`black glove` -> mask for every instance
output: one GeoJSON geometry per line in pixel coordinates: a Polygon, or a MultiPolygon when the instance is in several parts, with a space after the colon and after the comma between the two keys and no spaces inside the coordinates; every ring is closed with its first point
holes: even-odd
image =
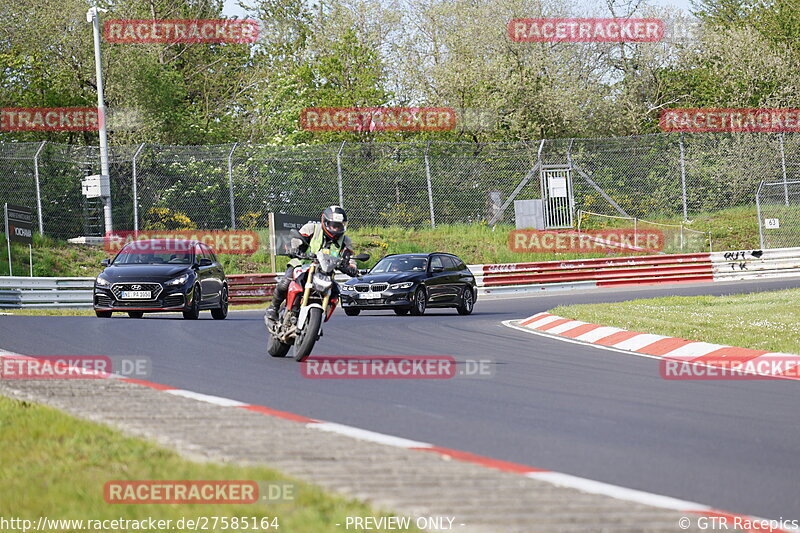
{"type": "Polygon", "coordinates": [[[351,277],[358,277],[359,273],[357,268],[353,266],[348,265],[341,267],[341,271],[345,274],[351,277]]]}

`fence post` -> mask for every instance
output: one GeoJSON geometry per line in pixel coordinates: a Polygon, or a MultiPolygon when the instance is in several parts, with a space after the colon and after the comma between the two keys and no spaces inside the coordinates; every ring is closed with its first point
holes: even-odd
{"type": "Polygon", "coordinates": [[[233,178],[232,156],[239,143],[234,143],[228,156],[228,177],[229,191],[230,213],[231,229],[236,230],[235,207],[233,178]]]}
{"type": "Polygon", "coordinates": [[[787,180],[787,176],[785,156],[784,143],[784,134],[781,132],[779,136],[782,171],[784,190],[785,204],[788,208],[789,205],[789,196],[787,180]]]}
{"type": "Polygon", "coordinates": [[[341,160],[341,154],[346,142],[347,141],[343,141],[337,153],[337,171],[338,183],[339,205],[344,208],[343,195],[342,169],[341,160]]]}
{"type": "Polygon", "coordinates": [[[763,179],[759,184],[756,194],[756,202],[758,222],[759,228],[760,248],[764,250],[764,240],[763,227],[761,215],[760,200],[760,194],[764,183],[763,179]]]}
{"type": "Polygon", "coordinates": [[[688,220],[687,194],[686,185],[685,163],[684,142],[683,143],[684,136],[681,132],[679,136],[680,156],[681,184],[682,186],[682,194],[683,216],[684,220],[688,220]]]}
{"type": "Polygon", "coordinates": [[[428,151],[431,143],[429,141],[426,146],[424,157],[426,176],[428,197],[429,201],[430,215],[431,226],[435,229],[436,225],[435,220],[434,206],[432,194],[432,190],[431,175],[430,171],[428,151]]]}
{"type": "Polygon", "coordinates": [[[137,158],[139,154],[144,147],[146,143],[142,143],[138,148],[135,153],[132,160],[132,184],[133,206],[133,220],[134,222],[133,227],[135,232],[138,232],[139,228],[138,209],[138,189],[137,166],[137,158]]]}
{"type": "Polygon", "coordinates": [[[44,236],[43,225],[43,219],[41,197],[41,192],[38,159],[40,154],[48,141],[42,141],[34,157],[34,173],[36,193],[36,197],[38,216],[39,233],[44,236]]]}

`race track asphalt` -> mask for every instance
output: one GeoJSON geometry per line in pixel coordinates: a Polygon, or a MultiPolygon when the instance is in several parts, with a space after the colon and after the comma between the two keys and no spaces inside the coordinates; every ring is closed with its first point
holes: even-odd
{"type": "Polygon", "coordinates": [[[768,518],[800,518],[800,386],[794,381],[668,381],[660,378],[658,361],[537,336],[503,326],[502,320],[519,319],[561,304],[616,301],[665,295],[727,294],[800,287],[800,279],[772,281],[661,286],[550,293],[530,297],[479,301],[472,316],[463,317],[450,310],[430,310],[424,317],[400,317],[380,311],[349,318],[337,310],[314,351],[315,356],[380,355],[446,355],[460,360],[491,359],[495,375],[479,379],[417,380],[321,380],[304,378],[294,359],[273,359],[266,354],[266,334],[261,311],[232,312],[226,321],[214,321],[206,311],[200,321],[184,321],[179,315],[126,318],[0,316],[0,348],[29,355],[83,355],[148,356],[152,362],[150,381],[415,440],[710,505],[721,509],[768,518]]]}

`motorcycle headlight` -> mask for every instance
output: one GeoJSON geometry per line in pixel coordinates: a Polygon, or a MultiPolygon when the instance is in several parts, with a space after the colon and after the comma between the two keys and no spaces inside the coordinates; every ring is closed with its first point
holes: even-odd
{"type": "Polygon", "coordinates": [[[96,278],[95,282],[96,286],[103,287],[110,287],[111,283],[101,275],[96,278]]]}
{"type": "Polygon", "coordinates": [[[175,278],[164,283],[164,285],[169,286],[179,286],[185,284],[188,280],[191,275],[187,272],[175,278]]]}
{"type": "Polygon", "coordinates": [[[319,272],[315,272],[313,278],[313,285],[315,289],[320,292],[326,292],[332,285],[333,281],[331,276],[326,275],[319,272]]]}
{"type": "Polygon", "coordinates": [[[412,287],[413,286],[413,282],[408,281],[410,282],[406,282],[398,283],[390,285],[390,289],[394,290],[401,289],[407,289],[412,287]]]}

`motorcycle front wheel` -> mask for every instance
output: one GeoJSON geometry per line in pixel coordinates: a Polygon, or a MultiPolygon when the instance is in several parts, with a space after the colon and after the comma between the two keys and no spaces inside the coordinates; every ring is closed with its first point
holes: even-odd
{"type": "Polygon", "coordinates": [[[295,341],[295,360],[302,363],[310,354],[315,344],[322,320],[322,310],[317,307],[312,307],[309,311],[302,331],[295,341]]]}

